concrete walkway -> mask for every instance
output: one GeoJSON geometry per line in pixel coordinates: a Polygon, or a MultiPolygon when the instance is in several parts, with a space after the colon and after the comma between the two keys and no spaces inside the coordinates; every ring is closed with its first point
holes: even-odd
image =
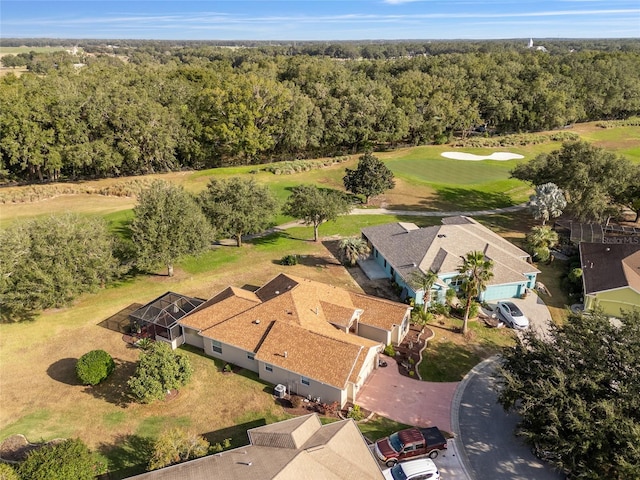
{"type": "Polygon", "coordinates": [[[385,357],[389,366],[378,369],[371,375],[358,395],[357,403],[366,409],[399,422],[411,425],[423,427],[437,426],[442,430],[451,432],[451,407],[453,397],[459,382],[426,382],[404,376],[399,373],[395,360],[385,357]]]}

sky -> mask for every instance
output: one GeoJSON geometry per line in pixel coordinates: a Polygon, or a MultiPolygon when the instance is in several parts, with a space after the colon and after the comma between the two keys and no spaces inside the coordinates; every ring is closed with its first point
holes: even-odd
{"type": "Polygon", "coordinates": [[[243,0],[128,1],[99,0],[65,1],[0,0],[0,38],[31,38],[35,37],[64,38],[198,40],[311,40],[315,41],[381,39],[475,39],[546,38],[640,38],[640,0],[554,0],[364,0],[354,1],[332,0],[247,1],[243,0]]]}

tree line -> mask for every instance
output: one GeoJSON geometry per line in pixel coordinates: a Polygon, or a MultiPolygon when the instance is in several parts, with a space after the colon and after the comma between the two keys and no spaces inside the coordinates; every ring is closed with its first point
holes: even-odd
{"type": "Polygon", "coordinates": [[[486,132],[499,133],[552,129],[582,121],[625,118],[640,113],[640,52],[636,49],[584,50],[551,54],[503,44],[457,50],[450,48],[434,54],[395,55],[390,58],[346,59],[331,56],[280,52],[277,46],[233,50],[211,46],[199,46],[162,49],[150,46],[75,56],[65,52],[21,54],[32,73],[4,76],[0,82],[0,175],[9,180],[40,181],[141,174],[182,169],[197,169],[359,152],[365,149],[447,142],[456,135],[465,135],[481,124],[486,132]]]}
{"type": "MultiPolygon", "coordinates": [[[[158,179],[140,192],[133,218],[124,234],[117,236],[110,231],[105,221],[99,218],[89,218],[74,214],[55,215],[13,224],[0,232],[0,321],[7,322],[31,319],[41,309],[66,306],[82,293],[95,291],[122,276],[154,271],[161,266],[166,267],[168,276],[172,276],[174,263],[184,255],[201,253],[210,247],[216,239],[233,237],[240,248],[243,236],[265,232],[281,207],[267,186],[258,184],[255,180],[234,177],[228,180],[211,179],[206,189],[194,196],[179,186],[158,179]]],[[[313,226],[315,242],[319,240],[318,230],[320,225],[349,212],[352,202],[344,193],[333,189],[321,189],[313,185],[298,185],[291,188],[291,193],[282,210],[286,214],[313,226]]],[[[345,188],[356,195],[362,194],[367,199],[393,187],[393,175],[379,159],[367,152],[361,157],[356,170],[346,169],[345,188]],[[378,172],[379,176],[367,175],[371,171],[378,172]]]]}

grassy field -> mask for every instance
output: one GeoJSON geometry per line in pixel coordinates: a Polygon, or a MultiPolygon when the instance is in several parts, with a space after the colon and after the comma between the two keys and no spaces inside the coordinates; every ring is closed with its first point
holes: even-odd
{"type": "Polygon", "coordinates": [[[65,51],[71,47],[57,46],[34,47],[24,46],[13,47],[5,46],[0,46],[0,56],[7,54],[11,54],[16,55],[22,53],[28,53],[33,51],[37,53],[52,53],[58,51],[65,51]]]}
{"type": "MultiPolygon", "coordinates": [[[[220,246],[199,257],[187,257],[176,265],[174,278],[159,274],[125,279],[95,294],[81,296],[71,307],[43,312],[32,323],[0,324],[0,439],[17,432],[34,441],[59,437],[79,437],[107,456],[117,479],[139,471],[152,440],[162,429],[176,425],[191,428],[215,442],[231,438],[235,446],[245,442],[245,428],[284,418],[284,412],[274,403],[269,387],[249,371],[241,375],[222,376],[216,363],[195,350],[187,351],[196,371],[192,382],[173,400],[150,405],[131,404],[126,395],[125,383],[140,353],[124,343],[120,334],[101,327],[100,323],[134,302],[145,303],[169,290],[207,299],[227,286],[260,285],[282,271],[351,289],[361,289],[348,271],[339,265],[324,243],[311,243],[312,227],[296,227],[248,242],[242,249],[220,246]],[[117,372],[106,384],[90,389],[77,384],[73,370],[76,358],[94,348],[106,349],[118,362],[117,372]],[[303,256],[299,266],[281,267],[278,259],[291,252],[303,256]]],[[[528,187],[507,177],[515,162],[467,162],[442,159],[440,153],[451,148],[436,146],[380,153],[397,177],[397,187],[377,200],[391,208],[460,210],[509,205],[526,199],[528,187]]],[[[507,330],[490,330],[473,323],[471,339],[450,332],[451,325],[433,324],[438,336],[424,366],[426,378],[457,381],[478,361],[513,341],[507,330]],[[432,365],[447,365],[446,371],[435,371],[432,365]]],[[[0,227],[20,219],[57,212],[72,211],[104,217],[115,231],[125,233],[135,200],[95,195],[65,195],[28,204],[4,204],[0,209],[0,227]]],[[[249,173],[255,166],[156,175],[196,192],[204,189],[210,178],[246,175],[268,185],[282,202],[291,187],[304,182],[341,189],[345,167],[355,167],[356,156],[347,163],[303,173],[277,176],[267,172],[249,173]]],[[[363,226],[407,220],[425,226],[441,223],[438,217],[398,217],[390,215],[353,215],[320,226],[320,235],[327,241],[358,234],[363,226]]],[[[521,242],[532,221],[525,213],[477,219],[515,243],[521,242]]],[[[559,291],[558,273],[553,264],[540,275],[547,286],[559,291]]],[[[373,436],[398,426],[383,420],[365,427],[373,436]]],[[[553,144],[529,148],[509,149],[530,159],[553,144]]],[[[560,318],[565,300],[554,293],[551,302],[554,318],[560,318]]],[[[640,149],[640,141],[623,146],[627,150],[640,149]]],[[[602,135],[600,131],[585,130],[585,135],[602,135]]],[[[477,149],[463,149],[472,153],[491,153],[477,149]]],[[[282,216],[276,219],[279,223],[288,220],[282,216]]],[[[116,182],[111,178],[97,182],[116,182]]]]}

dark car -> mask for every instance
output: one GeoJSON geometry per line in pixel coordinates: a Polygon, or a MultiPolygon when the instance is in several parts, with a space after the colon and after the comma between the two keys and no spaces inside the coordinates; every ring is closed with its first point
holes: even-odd
{"type": "Polygon", "coordinates": [[[393,466],[400,461],[427,455],[432,459],[438,457],[439,451],[447,448],[447,441],[437,427],[431,427],[429,428],[411,428],[400,431],[379,440],[375,444],[375,453],[378,458],[389,467],[393,466]]]}

